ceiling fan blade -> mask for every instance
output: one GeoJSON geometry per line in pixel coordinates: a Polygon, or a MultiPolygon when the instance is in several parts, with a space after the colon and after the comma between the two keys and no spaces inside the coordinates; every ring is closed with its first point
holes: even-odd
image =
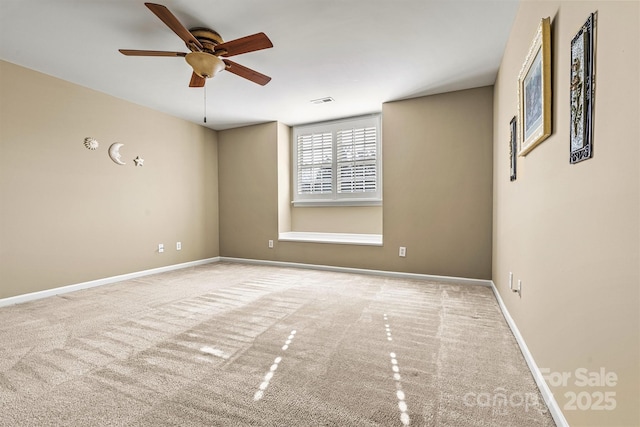
{"type": "Polygon", "coordinates": [[[121,53],[127,56],[151,56],[174,57],[184,57],[188,54],[181,52],[154,51],[148,50],[138,50],[122,49],[118,49],[121,53]]]}
{"type": "Polygon", "coordinates": [[[263,33],[259,33],[251,35],[219,44],[220,45],[215,46],[215,52],[223,56],[227,57],[264,49],[273,47],[273,45],[269,38],[263,33]]]}
{"type": "Polygon", "coordinates": [[[267,84],[272,78],[256,71],[236,63],[227,59],[223,59],[227,67],[226,70],[239,76],[249,80],[253,82],[263,86],[267,84]]]}
{"type": "Polygon", "coordinates": [[[201,43],[195,38],[165,6],[152,3],[145,3],[146,6],[187,44],[194,44],[201,50],[203,47],[201,43]]]}
{"type": "Polygon", "coordinates": [[[191,78],[189,85],[189,87],[204,87],[206,79],[197,75],[195,72],[193,72],[191,78]]]}

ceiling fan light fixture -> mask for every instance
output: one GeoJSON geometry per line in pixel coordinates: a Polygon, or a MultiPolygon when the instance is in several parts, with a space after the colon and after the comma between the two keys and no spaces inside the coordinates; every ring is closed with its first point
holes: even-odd
{"type": "Polygon", "coordinates": [[[214,55],[203,52],[191,52],[186,55],[185,58],[196,74],[203,78],[211,78],[217,73],[225,69],[226,65],[221,59],[214,55]]]}

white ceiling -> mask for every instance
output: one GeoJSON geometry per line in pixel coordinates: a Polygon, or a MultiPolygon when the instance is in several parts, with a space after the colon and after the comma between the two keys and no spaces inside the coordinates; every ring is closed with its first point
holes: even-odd
{"type": "MultiPolygon", "coordinates": [[[[273,41],[274,48],[232,57],[234,61],[272,77],[272,81],[263,87],[225,71],[206,81],[207,126],[218,130],[276,120],[293,125],[381,111],[384,102],[493,84],[518,6],[517,0],[155,0],[169,8],[185,27],[205,26],[217,30],[226,41],[263,31],[273,41]],[[336,102],[316,105],[310,100],[332,96],[336,102]]],[[[203,125],[204,89],[188,87],[192,68],[180,57],[126,57],[118,52],[118,48],[188,52],[183,42],[138,0],[0,0],[0,58],[26,67],[203,125]]]]}

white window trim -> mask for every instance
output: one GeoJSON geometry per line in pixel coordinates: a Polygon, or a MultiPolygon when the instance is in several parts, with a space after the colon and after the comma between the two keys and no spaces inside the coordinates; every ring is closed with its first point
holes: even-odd
{"type": "Polygon", "coordinates": [[[339,199],[325,199],[305,200],[301,200],[293,201],[290,203],[296,207],[318,207],[319,205],[324,207],[341,206],[382,206],[382,199],[351,199],[341,198],[339,199]]]}
{"type": "Polygon", "coordinates": [[[293,127],[292,149],[293,157],[293,189],[292,203],[294,207],[343,206],[382,206],[382,169],[381,118],[379,113],[370,115],[298,126],[293,127]],[[347,128],[371,127],[376,126],[376,172],[377,180],[375,193],[353,193],[341,195],[337,192],[337,173],[335,165],[337,164],[335,132],[347,128]],[[323,132],[332,132],[332,194],[298,194],[298,135],[310,133],[320,133],[323,132]]]}

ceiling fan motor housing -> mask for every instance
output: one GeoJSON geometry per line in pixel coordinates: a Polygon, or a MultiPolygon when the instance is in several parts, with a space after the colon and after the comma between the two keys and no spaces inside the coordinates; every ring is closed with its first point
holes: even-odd
{"type": "MultiPolygon", "coordinates": [[[[223,43],[223,40],[219,33],[215,31],[208,28],[202,27],[196,27],[189,30],[190,33],[201,43],[204,48],[203,51],[211,54],[215,54],[214,50],[215,46],[223,43]]],[[[199,51],[196,47],[187,43],[187,47],[193,52],[199,51]]]]}

